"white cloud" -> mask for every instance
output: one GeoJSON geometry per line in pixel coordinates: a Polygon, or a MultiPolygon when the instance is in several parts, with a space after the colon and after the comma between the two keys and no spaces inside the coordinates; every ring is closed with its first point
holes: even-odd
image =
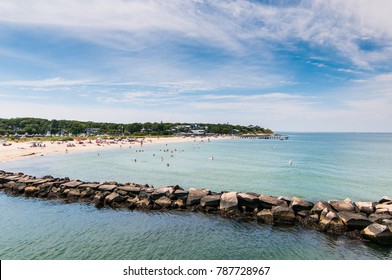
{"type": "Polygon", "coordinates": [[[49,30],[59,30],[64,34],[126,50],[137,50],[149,45],[155,46],[171,42],[180,42],[184,39],[240,53],[249,51],[248,45],[256,46],[265,52],[276,47],[276,43],[286,46],[294,40],[300,40],[314,48],[333,48],[343,57],[349,58],[355,65],[365,68],[372,68],[374,63],[379,63],[392,57],[392,18],[389,11],[392,10],[392,2],[387,0],[370,1],[358,0],[337,1],[304,0],[295,5],[282,6],[265,5],[247,0],[219,1],[182,1],[178,0],[164,1],[124,1],[116,0],[110,1],[98,0],[92,1],[64,0],[55,1],[33,0],[15,1],[5,0],[0,2],[0,22],[7,25],[20,25],[29,28],[45,28],[49,30]],[[371,41],[375,47],[367,50],[361,48],[361,42],[371,41]]]}
{"type": "Polygon", "coordinates": [[[90,84],[91,82],[92,81],[84,80],[66,80],[62,78],[57,77],[53,78],[40,80],[18,80],[4,81],[0,81],[0,86],[7,86],[28,87],[40,87],[44,88],[48,87],[67,86],[73,86],[77,85],[90,84]]]}

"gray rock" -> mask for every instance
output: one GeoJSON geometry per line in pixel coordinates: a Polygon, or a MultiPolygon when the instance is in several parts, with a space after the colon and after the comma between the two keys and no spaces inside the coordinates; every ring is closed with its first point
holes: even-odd
{"type": "Polygon", "coordinates": [[[293,198],[290,204],[290,207],[296,212],[303,210],[311,210],[313,207],[314,206],[313,203],[306,201],[303,199],[297,197],[293,197],[293,198]]]}
{"type": "Polygon", "coordinates": [[[195,196],[199,196],[202,197],[210,194],[211,192],[210,190],[204,189],[200,189],[190,188],[189,191],[189,195],[195,196]]]}
{"type": "Polygon", "coordinates": [[[361,212],[368,214],[368,215],[374,213],[375,208],[374,210],[373,203],[371,202],[355,202],[354,204],[358,209],[361,212]]]}
{"type": "Polygon", "coordinates": [[[325,201],[317,201],[314,205],[312,209],[311,210],[312,213],[316,213],[316,214],[320,215],[322,211],[326,208],[329,211],[333,210],[332,209],[330,205],[325,201]]]}
{"type": "Polygon", "coordinates": [[[167,209],[171,207],[171,203],[172,203],[170,199],[168,197],[164,196],[161,197],[155,201],[155,204],[161,207],[162,208],[163,208],[167,209]]]}
{"type": "Polygon", "coordinates": [[[194,206],[200,204],[201,198],[204,196],[194,195],[188,195],[187,199],[186,200],[186,205],[189,206],[194,206]]]}
{"type": "Polygon", "coordinates": [[[100,186],[99,185],[98,190],[105,191],[112,191],[118,186],[114,184],[105,184],[100,186]]]}
{"type": "Polygon", "coordinates": [[[321,212],[320,216],[319,225],[320,225],[320,229],[324,231],[336,234],[341,234],[345,232],[346,231],[346,227],[343,222],[339,217],[334,211],[330,211],[326,208],[321,212]]]}
{"type": "Polygon", "coordinates": [[[347,228],[351,230],[358,229],[362,229],[366,227],[371,224],[370,220],[365,216],[358,213],[356,213],[343,211],[338,213],[337,214],[343,222],[347,227],[347,228]]]}
{"type": "Polygon", "coordinates": [[[79,189],[85,189],[89,188],[94,190],[98,189],[98,187],[102,184],[98,183],[85,183],[78,186],[79,189]]]}
{"type": "Polygon", "coordinates": [[[271,209],[263,209],[263,210],[258,212],[256,216],[258,221],[263,222],[261,223],[272,224],[274,223],[274,218],[271,209]]]}
{"type": "Polygon", "coordinates": [[[170,196],[174,191],[174,189],[170,187],[163,187],[165,188],[161,188],[155,189],[153,193],[151,193],[151,199],[155,200],[161,197],[165,196],[170,197],[170,196]]]}
{"type": "Polygon", "coordinates": [[[345,201],[329,201],[329,203],[333,208],[334,210],[339,212],[342,211],[352,212],[354,211],[354,207],[352,203],[345,201]]]}
{"type": "Polygon", "coordinates": [[[81,194],[80,190],[76,189],[70,189],[67,195],[70,198],[77,198],[81,196],[81,194]]]}
{"type": "Polygon", "coordinates": [[[239,206],[243,206],[254,209],[259,207],[259,196],[254,194],[248,193],[238,193],[237,196],[239,206]]]}
{"type": "Polygon", "coordinates": [[[221,195],[220,206],[219,208],[222,210],[228,210],[233,209],[238,207],[238,203],[237,194],[236,192],[226,192],[221,195]]]}
{"type": "Polygon", "coordinates": [[[137,195],[140,193],[141,188],[133,185],[127,185],[123,186],[119,186],[117,189],[124,191],[128,193],[134,194],[137,195]]]}
{"type": "Polygon", "coordinates": [[[116,192],[112,192],[112,193],[106,196],[105,199],[105,203],[110,205],[111,204],[114,202],[119,203],[125,201],[125,198],[117,193],[116,192]]]}
{"type": "Polygon", "coordinates": [[[34,186],[29,186],[24,188],[24,192],[26,196],[30,196],[39,191],[39,188],[34,186]]]}
{"type": "Polygon", "coordinates": [[[278,199],[278,198],[265,195],[263,195],[263,194],[259,196],[259,205],[263,208],[270,209],[274,206],[287,206],[287,203],[283,200],[278,199]]]}
{"type": "Polygon", "coordinates": [[[75,188],[83,184],[83,182],[75,180],[71,181],[70,181],[61,185],[61,187],[68,188],[75,188]]]}
{"type": "Polygon", "coordinates": [[[200,205],[203,207],[218,207],[220,204],[220,195],[209,195],[202,197],[200,201],[200,205]]]}
{"type": "Polygon", "coordinates": [[[178,199],[185,199],[188,195],[188,191],[182,190],[175,190],[175,192],[173,194],[174,197],[178,199]]]}
{"type": "Polygon", "coordinates": [[[373,223],[361,231],[361,233],[364,237],[382,245],[391,245],[392,243],[392,233],[388,227],[389,226],[379,224],[377,223],[373,223]]]}
{"type": "Polygon", "coordinates": [[[293,210],[287,206],[276,206],[272,208],[272,212],[273,218],[275,223],[294,224],[295,222],[295,215],[293,210]]]}

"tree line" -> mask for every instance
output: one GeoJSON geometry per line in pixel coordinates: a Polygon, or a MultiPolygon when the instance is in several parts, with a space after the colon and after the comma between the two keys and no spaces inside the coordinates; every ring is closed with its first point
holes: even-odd
{"type": "Polygon", "coordinates": [[[71,135],[92,134],[120,136],[123,135],[172,135],[181,132],[186,132],[192,129],[203,129],[206,133],[223,134],[229,134],[236,133],[240,134],[253,133],[273,133],[270,129],[266,129],[256,125],[244,126],[240,125],[201,123],[197,124],[181,123],[146,122],[142,123],[138,122],[132,123],[116,123],[68,120],[51,120],[39,118],[12,118],[10,119],[0,118],[0,135],[6,136],[9,135],[39,135],[43,136],[48,134],[53,135],[71,135]]]}

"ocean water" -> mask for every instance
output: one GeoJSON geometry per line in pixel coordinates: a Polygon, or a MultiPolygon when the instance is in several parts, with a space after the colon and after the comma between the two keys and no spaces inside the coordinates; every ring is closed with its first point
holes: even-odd
{"type": "MultiPolygon", "coordinates": [[[[288,141],[248,139],[217,140],[177,144],[123,147],[107,151],[72,153],[72,149],[67,153],[0,163],[0,169],[39,176],[50,175],[88,181],[105,181],[132,182],[157,186],[178,185],[186,189],[191,187],[209,188],[215,191],[227,190],[256,192],[272,195],[299,196],[309,200],[343,199],[349,197],[354,200],[377,201],[384,195],[392,195],[392,134],[338,133],[290,133],[288,141]]],[[[0,192],[0,224],[7,225],[0,228],[0,258],[5,259],[320,259],[392,259],[392,249],[297,227],[268,226],[255,223],[233,221],[216,216],[197,213],[120,211],[109,209],[96,210],[93,206],[7,196],[0,192]]]]}

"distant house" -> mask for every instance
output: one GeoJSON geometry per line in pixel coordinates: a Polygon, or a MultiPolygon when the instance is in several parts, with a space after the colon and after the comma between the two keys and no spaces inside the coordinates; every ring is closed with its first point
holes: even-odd
{"type": "Polygon", "coordinates": [[[86,128],[86,134],[89,135],[94,134],[98,134],[98,133],[100,129],[98,128],[86,128]]]}
{"type": "Polygon", "coordinates": [[[195,136],[205,136],[205,132],[206,133],[204,129],[201,129],[197,130],[191,130],[191,133],[195,136]]]}

